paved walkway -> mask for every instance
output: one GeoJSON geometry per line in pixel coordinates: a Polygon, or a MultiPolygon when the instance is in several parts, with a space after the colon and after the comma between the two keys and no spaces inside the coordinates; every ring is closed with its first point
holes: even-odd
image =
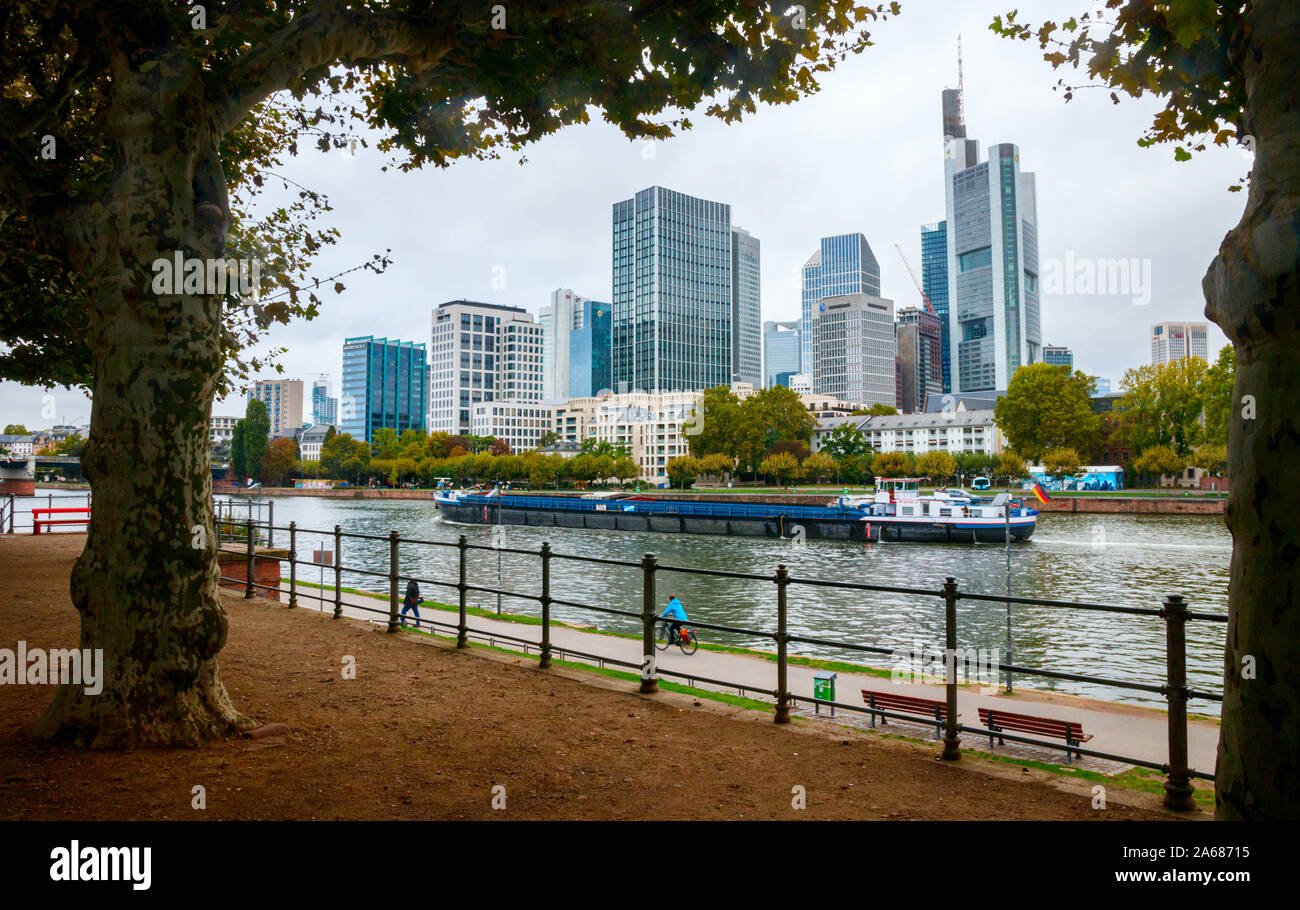
{"type": "MultiPolygon", "coordinates": [[[[980,727],[978,707],[992,707],[1026,714],[1077,721],[1093,736],[1084,748],[1161,763],[1168,760],[1168,732],[1165,713],[1147,708],[1022,688],[1015,697],[981,693],[976,686],[962,686],[958,693],[958,710],[962,723],[980,727]]],[[[758,698],[777,687],[776,661],[748,655],[704,650],[686,656],[675,647],[656,653],[657,667],[689,675],[684,679],[665,675],[661,679],[758,698]],[[735,683],[728,687],[699,682],[699,676],[735,683]]],[[[641,662],[641,641],[552,624],[551,637],[554,659],[582,662],[572,651],[626,662],[633,667],[614,666],[636,672],[641,662]]],[[[525,646],[511,639],[526,639],[533,654],[540,648],[541,626],[471,615],[466,619],[473,639],[521,651],[525,646]]],[[[1220,730],[1215,723],[1192,720],[1188,726],[1190,764],[1194,769],[1213,773],[1220,730]]],[[[886,677],[840,672],[837,679],[837,700],[846,704],[860,704],[862,689],[895,690],[899,687],[886,677]]],[[[989,740],[974,733],[962,733],[963,747],[1062,763],[1064,749],[1050,750],[1009,742],[989,750],[989,740]]],[[[387,598],[346,593],[342,594],[346,616],[387,623],[387,598]]],[[[791,664],[788,668],[788,685],[793,694],[812,697],[814,668],[791,664]]],[[[1076,766],[1109,774],[1131,766],[1085,756],[1076,766]]],[[[940,700],[946,697],[943,684],[911,684],[905,694],[940,700]]],[[[885,729],[920,737],[933,735],[933,727],[902,725],[892,719],[885,729]]],[[[454,627],[457,618],[454,612],[424,608],[421,616],[454,627]]],[[[320,589],[304,586],[299,589],[300,606],[311,610],[319,605],[310,596],[322,593],[320,589]]],[[[840,710],[835,718],[857,726],[869,723],[869,715],[840,710]]],[[[332,589],[326,589],[324,611],[332,611],[332,589]]],[[[796,703],[796,713],[811,714],[813,707],[796,703]]],[[[444,625],[436,629],[441,634],[456,634],[444,625]]],[[[288,601],[287,582],[280,599],[288,601]]]]}

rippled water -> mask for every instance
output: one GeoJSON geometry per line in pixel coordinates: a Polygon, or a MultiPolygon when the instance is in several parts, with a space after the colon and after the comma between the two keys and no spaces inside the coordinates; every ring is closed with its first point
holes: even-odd
{"type": "MultiPolygon", "coordinates": [[[[1011,546],[1012,593],[1021,596],[1158,608],[1166,594],[1183,593],[1193,610],[1226,615],[1231,539],[1219,516],[1087,515],[1043,515],[1032,541],[1011,546]]],[[[994,595],[1006,592],[1006,554],[1002,545],[940,544],[857,544],[814,541],[802,546],[764,539],[506,526],[505,547],[535,550],[547,539],[556,553],[636,561],[652,551],[662,564],[770,575],[783,562],[795,578],[851,581],[939,590],[945,576],[954,575],[963,590],[994,595]]],[[[1015,663],[1158,685],[1164,679],[1164,623],[1157,618],[1017,605],[1011,610],[1015,663]]],[[[788,592],[790,632],[889,648],[942,647],[944,602],[937,597],[852,591],[792,584],[788,592]]],[[[304,497],[275,499],[275,525],[330,531],[336,523],[349,532],[384,535],[395,528],[402,537],[451,543],[464,533],[472,544],[493,545],[493,528],[444,522],[431,501],[338,500],[304,497]]],[[[774,631],[777,594],[773,582],[690,575],[661,570],[656,583],[659,603],[676,593],[694,620],[774,631]]],[[[638,567],[609,567],[556,559],[551,573],[553,598],[640,611],[641,573],[638,567]]],[[[1221,690],[1224,624],[1190,621],[1187,632],[1189,679],[1194,688],[1221,690]]],[[[1006,604],[959,602],[959,647],[1005,650],[1006,604]]],[[[454,583],[457,573],[455,548],[402,545],[400,574],[454,583]]],[[[540,591],[540,559],[506,552],[501,557],[503,588],[519,592],[540,591]]],[[[343,564],[388,572],[388,541],[344,539],[343,564]]],[[[1020,682],[1085,695],[1140,702],[1159,701],[1158,697],[1090,684],[1040,679],[1020,682]]],[[[639,631],[635,621],[557,605],[554,617],[621,631],[639,631]]],[[[470,583],[496,585],[498,553],[470,550],[470,583]]],[[[772,648],[771,639],[709,632],[707,640],[772,648]]],[[[344,572],[344,585],[386,591],[385,580],[344,572]]],[[[861,655],[795,643],[791,651],[854,660],[861,655]]],[[[537,602],[503,597],[505,612],[538,613],[537,602]]],[[[425,597],[454,601],[454,588],[421,585],[425,597]]],[[[321,538],[304,532],[297,548],[305,560],[321,538]]],[[[496,595],[471,591],[471,604],[495,608],[496,595]]],[[[1217,714],[1217,703],[1195,701],[1192,711],[1217,714]]],[[[301,568],[300,578],[319,581],[314,568],[301,568]]]]}

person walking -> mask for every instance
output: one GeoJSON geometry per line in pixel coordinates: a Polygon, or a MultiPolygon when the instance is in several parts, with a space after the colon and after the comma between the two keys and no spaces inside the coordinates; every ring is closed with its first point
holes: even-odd
{"type": "Polygon", "coordinates": [[[400,622],[402,627],[406,627],[405,616],[408,610],[414,614],[416,627],[420,628],[421,622],[418,607],[421,599],[417,582],[412,578],[408,582],[406,589],[400,622]]]}

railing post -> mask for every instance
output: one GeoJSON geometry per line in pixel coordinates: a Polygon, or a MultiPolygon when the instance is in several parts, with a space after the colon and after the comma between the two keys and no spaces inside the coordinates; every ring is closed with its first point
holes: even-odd
{"type": "Polygon", "coordinates": [[[397,632],[399,627],[398,616],[399,585],[398,564],[398,554],[399,542],[398,533],[395,529],[390,531],[389,540],[390,548],[390,567],[389,578],[390,582],[389,613],[387,632],[392,633],[397,632]]]}
{"type": "Polygon", "coordinates": [[[245,599],[252,598],[254,594],[254,530],[253,521],[250,516],[246,522],[246,584],[245,599]]]}
{"type": "Polygon", "coordinates": [[[777,645],[777,701],[774,721],[778,724],[786,724],[790,722],[790,704],[788,686],[787,633],[787,598],[788,570],[784,564],[779,564],[774,579],[777,586],[778,598],[778,608],[776,641],[777,645]]]}
{"type": "Polygon", "coordinates": [[[1182,595],[1172,594],[1165,599],[1161,614],[1166,623],[1166,685],[1169,756],[1164,805],[1173,811],[1190,811],[1195,808],[1188,764],[1187,699],[1185,629],[1187,618],[1187,605],[1182,595]]]}
{"type": "Polygon", "coordinates": [[[268,539],[267,543],[268,547],[273,546],[273,500],[268,500],[267,504],[268,508],[268,539]]]}
{"type": "Polygon", "coordinates": [[[342,535],[341,526],[336,524],[334,531],[334,537],[335,549],[334,554],[335,594],[333,618],[338,620],[342,615],[341,586],[341,541],[342,535]]]}
{"type": "Polygon", "coordinates": [[[290,574],[290,595],[288,605],[290,609],[297,607],[296,586],[296,563],[297,559],[296,546],[296,521],[291,521],[289,527],[290,539],[289,552],[290,574]]]}
{"type": "Polygon", "coordinates": [[[16,506],[15,503],[15,498],[13,494],[9,494],[9,533],[14,534],[14,515],[16,506]]]}
{"type": "Polygon", "coordinates": [[[540,598],[542,622],[541,637],[541,646],[539,668],[547,668],[551,666],[550,620],[550,607],[551,603],[550,588],[550,562],[552,553],[549,542],[543,542],[540,553],[541,557],[541,594],[540,598]]]}
{"type": "Polygon", "coordinates": [[[467,648],[468,631],[467,626],[467,557],[468,544],[466,535],[460,535],[457,544],[459,553],[458,608],[457,648],[467,648]]]}
{"type": "Polygon", "coordinates": [[[960,742],[957,727],[957,680],[956,665],[957,631],[956,606],[958,598],[958,589],[955,577],[946,577],[943,589],[945,609],[946,648],[945,652],[946,682],[946,708],[944,746],[941,758],[945,760],[957,760],[961,759],[960,742]]]}
{"type": "Polygon", "coordinates": [[[642,608],[643,640],[643,657],[640,687],[640,693],[649,694],[658,692],[657,675],[655,664],[654,624],[656,616],[655,575],[657,567],[657,560],[654,554],[646,553],[642,561],[643,577],[643,603],[642,608]]]}

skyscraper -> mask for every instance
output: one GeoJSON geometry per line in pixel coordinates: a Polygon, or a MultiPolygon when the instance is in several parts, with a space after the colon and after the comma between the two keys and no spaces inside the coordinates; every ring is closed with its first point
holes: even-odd
{"type": "Polygon", "coordinates": [[[430,374],[430,430],[459,434],[471,434],[473,405],[496,400],[538,401],[542,399],[543,373],[543,328],[522,308],[464,300],[453,300],[439,305],[433,310],[430,374]]]}
{"type": "Polygon", "coordinates": [[[763,377],[762,367],[760,241],[742,228],[733,228],[731,235],[732,243],[732,312],[731,321],[732,333],[731,356],[733,381],[747,383],[761,389],[763,377]]]}
{"type": "Polygon", "coordinates": [[[615,391],[639,389],[652,392],[702,389],[730,383],[732,374],[732,235],[730,206],[653,186],[613,205],[612,379],[615,391]]]}
{"type": "Polygon", "coordinates": [[[1208,361],[1208,323],[1200,322],[1162,322],[1151,326],[1150,338],[1152,365],[1161,365],[1181,359],[1188,356],[1196,356],[1208,361]]]}
{"type": "Polygon", "coordinates": [[[819,301],[820,316],[817,321],[817,371],[813,381],[817,393],[831,395],[842,401],[868,405],[879,403],[894,406],[896,402],[896,363],[897,349],[894,326],[894,306],[892,301],[867,294],[857,293],[823,298],[819,301]]]}
{"type": "Polygon", "coordinates": [[[941,346],[940,320],[938,316],[917,308],[907,308],[898,310],[896,327],[897,333],[897,408],[904,413],[914,413],[924,410],[927,394],[942,393],[941,346]]]}
{"type": "Polygon", "coordinates": [[[1035,175],[1020,170],[1020,152],[1014,144],[1002,143],[990,147],[987,162],[978,162],[978,141],[965,137],[965,122],[956,123],[956,131],[950,133],[953,104],[960,111],[960,88],[954,100],[944,92],[946,234],[948,285],[949,370],[952,393],[1004,389],[1017,368],[1042,359],[1038,277],[1039,273],[1035,175]]]}
{"type": "Polygon", "coordinates": [[[332,425],[337,427],[338,419],[338,398],[329,396],[329,380],[323,373],[313,384],[311,401],[312,405],[312,425],[332,425]]]}
{"type": "Polygon", "coordinates": [[[596,301],[584,300],[579,319],[574,319],[581,324],[570,333],[569,349],[570,373],[565,399],[591,397],[606,389],[612,389],[611,364],[611,338],[612,314],[610,305],[596,301]]]}
{"type": "Polygon", "coordinates": [[[399,434],[408,429],[424,429],[426,422],[428,367],[425,344],[371,336],[346,338],[343,348],[343,365],[340,431],[371,443],[375,430],[388,427],[399,434]]]}
{"type": "Polygon", "coordinates": [[[798,320],[789,322],[768,321],[763,323],[764,367],[764,388],[782,384],[778,376],[800,373],[801,365],[800,325],[798,320]]]}
{"type": "MultiPolygon", "coordinates": [[[[550,303],[541,308],[538,318],[542,331],[543,343],[543,381],[542,398],[547,401],[562,400],[572,397],[569,385],[571,356],[570,343],[573,331],[584,326],[583,317],[589,298],[576,294],[571,289],[564,288],[552,291],[550,303]]],[[[601,304],[608,312],[609,304],[601,304]]]]}
{"type": "Polygon", "coordinates": [[[948,286],[947,224],[943,221],[933,224],[923,225],[921,229],[921,263],[923,292],[929,299],[940,324],[942,392],[948,393],[952,390],[949,359],[950,354],[948,286]]]}
{"type": "MultiPolygon", "coordinates": [[[[864,235],[856,233],[821,238],[818,250],[809,258],[802,268],[801,371],[815,377],[818,373],[816,364],[817,321],[821,312],[821,301],[828,297],[855,294],[880,295],[880,275],[878,263],[864,235]]],[[[816,388],[816,392],[825,392],[824,388],[816,388]]]]}
{"type": "Polygon", "coordinates": [[[1073,355],[1070,348],[1062,346],[1046,345],[1043,349],[1043,362],[1049,364],[1066,366],[1073,371],[1073,355]]]}

